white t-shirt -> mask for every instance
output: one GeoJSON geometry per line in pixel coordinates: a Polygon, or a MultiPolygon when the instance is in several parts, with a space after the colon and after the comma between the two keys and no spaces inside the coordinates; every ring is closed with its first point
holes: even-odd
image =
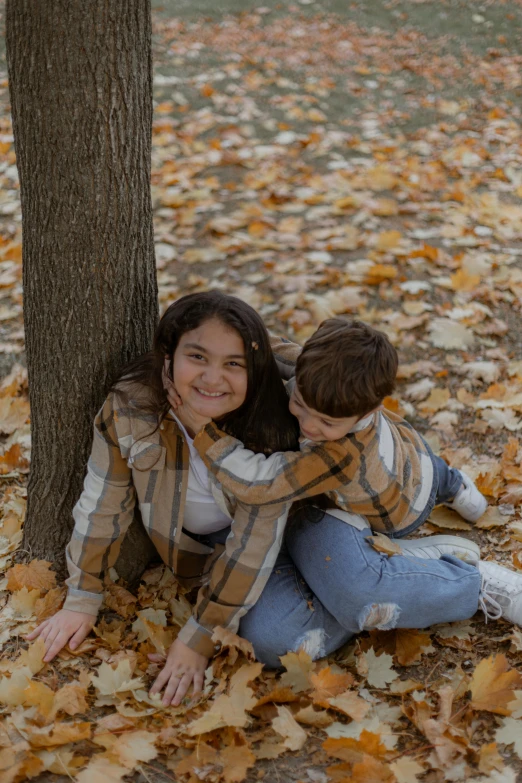
{"type": "Polygon", "coordinates": [[[211,491],[208,470],[193,444],[193,439],[189,436],[185,427],[172,411],[171,411],[186,439],[189,449],[189,467],[188,482],[183,522],[183,527],[190,532],[203,535],[218,531],[230,526],[231,520],[218,506],[211,491]]]}

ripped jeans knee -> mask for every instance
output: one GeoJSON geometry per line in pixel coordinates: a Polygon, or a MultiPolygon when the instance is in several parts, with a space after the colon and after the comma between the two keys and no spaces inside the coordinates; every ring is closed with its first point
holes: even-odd
{"type": "Polygon", "coordinates": [[[316,628],[305,631],[298,639],[293,647],[293,651],[296,652],[302,650],[308,654],[314,660],[327,656],[326,643],[327,636],[326,631],[322,628],[316,628]]]}
{"type": "Polygon", "coordinates": [[[400,608],[397,604],[389,603],[373,603],[365,606],[361,611],[358,618],[359,631],[370,630],[390,630],[397,627],[400,614],[400,608]]]}

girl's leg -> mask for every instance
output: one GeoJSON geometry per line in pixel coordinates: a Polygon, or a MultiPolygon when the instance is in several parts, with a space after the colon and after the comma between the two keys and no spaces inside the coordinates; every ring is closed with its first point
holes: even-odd
{"type": "Polygon", "coordinates": [[[353,634],[369,629],[422,628],[438,623],[462,620],[471,617],[478,609],[481,577],[478,569],[450,555],[445,555],[439,560],[428,560],[400,555],[389,557],[376,551],[365,539],[371,534],[370,528],[359,529],[326,513],[319,522],[308,521],[306,507],[288,529],[286,540],[289,554],[309,586],[321,603],[347,631],[353,634]]]}
{"type": "Polygon", "coordinates": [[[291,651],[296,651],[302,648],[311,655],[314,660],[330,654],[344,644],[351,636],[325,608],[308,587],[289,556],[284,546],[262,594],[254,606],[240,621],[239,634],[250,641],[253,645],[257,659],[270,668],[277,668],[281,666],[280,657],[291,651]]]}

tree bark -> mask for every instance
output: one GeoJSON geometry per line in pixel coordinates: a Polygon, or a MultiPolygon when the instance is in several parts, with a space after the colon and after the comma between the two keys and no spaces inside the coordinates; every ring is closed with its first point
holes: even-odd
{"type": "MultiPolygon", "coordinates": [[[[50,560],[63,573],[64,551],[73,527],[71,511],[80,494],[92,439],[92,420],[117,372],[126,362],[150,348],[158,313],[150,187],[152,105],[151,21],[150,0],[44,0],[8,0],[6,11],[6,42],[14,136],[21,191],[23,240],[24,313],[32,424],[32,455],[24,545],[31,556],[50,560]]],[[[116,569],[122,575],[134,579],[150,556],[152,546],[142,527],[134,526],[116,569]]]]}

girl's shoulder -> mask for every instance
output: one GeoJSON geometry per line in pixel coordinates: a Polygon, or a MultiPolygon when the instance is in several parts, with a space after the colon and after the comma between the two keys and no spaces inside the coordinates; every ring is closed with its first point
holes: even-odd
{"type": "Polygon", "coordinates": [[[142,437],[146,432],[159,426],[159,417],[154,410],[150,390],[146,387],[136,383],[129,383],[121,382],[116,389],[110,391],[96,417],[95,424],[99,431],[105,431],[113,433],[119,439],[123,436],[131,434],[134,439],[142,437]]]}

